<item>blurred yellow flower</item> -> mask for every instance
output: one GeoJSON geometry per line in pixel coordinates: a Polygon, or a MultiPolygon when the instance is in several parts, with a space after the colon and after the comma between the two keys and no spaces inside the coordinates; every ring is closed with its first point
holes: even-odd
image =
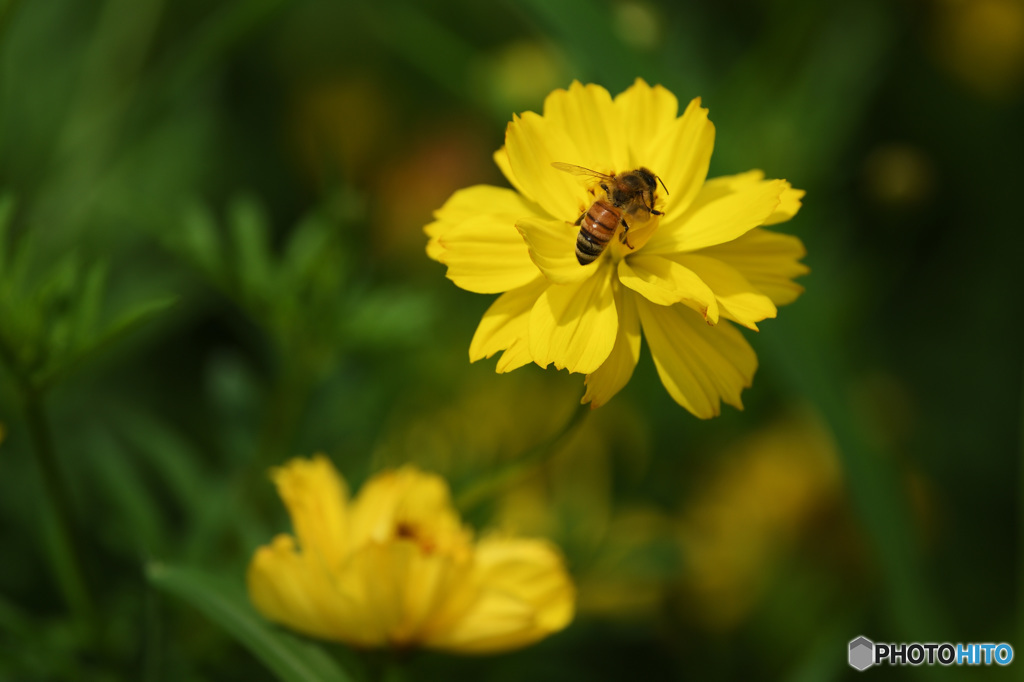
{"type": "Polygon", "coordinates": [[[798,261],[805,254],[800,240],[760,228],[790,219],[799,209],[802,193],[783,180],[766,180],[760,170],[706,181],[715,130],[697,98],[677,117],[678,103],[671,91],[639,81],[613,99],[603,87],[574,82],[568,90],[556,90],[546,98],[543,116],[528,111],[508,124],[505,145],[494,159],[515,190],[481,185],[459,190],[435,214],[436,221],[427,226],[429,256],[448,266],[447,274],[459,287],[479,293],[503,293],[485,314],[469,348],[471,362],[503,351],[496,370],[503,373],[530,363],[587,374],[584,401],[596,407],[606,403],[629,381],[639,357],[641,328],[646,337],[660,378],[674,400],[701,419],[719,415],[721,401],[742,408],[740,392],[751,383],[758,362],[752,349],[732,321],[756,331],[756,322],[776,316],[776,306],[794,301],[803,289],[790,280],[808,270],[798,261]],[[595,177],[587,181],[553,167],[552,163],[571,164],[609,175],[645,167],[663,183],[641,201],[628,216],[628,240],[614,239],[591,264],[581,265],[575,252],[580,219],[597,200],[606,198],[595,177]]]}
{"type": "Polygon", "coordinates": [[[933,50],[940,62],[955,76],[978,92],[993,96],[999,96],[1017,91],[1024,80],[1024,3],[1020,0],[936,0],[936,15],[932,33],[933,50]]]}
{"type": "Polygon", "coordinates": [[[248,570],[248,589],[253,604],[268,619],[313,637],[342,642],[359,647],[424,647],[460,653],[492,653],[524,647],[566,627],[574,615],[574,588],[559,552],[545,541],[492,536],[475,541],[453,508],[447,484],[441,478],[409,466],[375,475],[350,502],[345,482],[325,456],[295,460],[272,471],[272,477],[292,519],[296,537],[283,533],[257,551],[248,570]]]}
{"type": "Polygon", "coordinates": [[[680,515],[678,532],[685,563],[683,578],[684,600],[686,613],[712,630],[728,630],[740,624],[771,586],[774,570],[808,526],[831,510],[841,499],[840,468],[832,436],[811,417],[779,423],[755,433],[716,459],[716,470],[700,486],[700,492],[680,515]]]}

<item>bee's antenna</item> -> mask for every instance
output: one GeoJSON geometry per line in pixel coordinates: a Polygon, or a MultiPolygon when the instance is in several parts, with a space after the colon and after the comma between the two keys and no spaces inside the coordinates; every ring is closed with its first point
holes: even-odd
{"type": "Polygon", "coordinates": [[[661,180],[660,176],[655,176],[658,181],[661,185],[665,191],[666,195],[669,195],[669,192],[663,181],[661,180]]]}

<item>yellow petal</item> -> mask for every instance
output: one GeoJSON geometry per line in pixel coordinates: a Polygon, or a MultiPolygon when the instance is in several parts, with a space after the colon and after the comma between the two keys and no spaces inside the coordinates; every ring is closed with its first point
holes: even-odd
{"type": "Polygon", "coordinates": [[[549,281],[561,284],[577,282],[592,276],[603,259],[599,257],[596,261],[585,266],[580,264],[575,254],[576,242],[580,228],[566,221],[535,218],[523,218],[516,222],[516,227],[521,235],[521,241],[525,241],[530,259],[549,281]]]}
{"type": "Polygon", "coordinates": [[[638,304],[643,331],[649,345],[655,365],[662,382],[672,397],[682,406],[700,418],[707,419],[720,414],[720,399],[742,410],[741,390],[750,385],[757,366],[756,355],[738,330],[729,323],[722,323],[713,327],[706,324],[697,313],[683,306],[658,306],[640,298],[638,304]]]}
{"type": "MultiPolygon", "coordinates": [[[[708,110],[700,107],[700,97],[690,102],[683,115],[666,126],[651,145],[647,167],[660,177],[669,193],[664,199],[664,209],[667,220],[682,213],[697,195],[706,178],[714,143],[715,130],[708,118],[708,110]]],[[[659,198],[665,192],[659,192],[659,198]]]]}
{"type": "Polygon", "coordinates": [[[453,594],[466,579],[471,566],[470,561],[459,561],[442,553],[425,552],[412,541],[399,541],[381,544],[375,543],[367,545],[352,556],[350,564],[337,580],[337,589],[348,594],[353,617],[361,623],[360,632],[344,641],[365,646],[389,646],[404,647],[429,641],[433,624],[453,594]]]}
{"type": "Polygon", "coordinates": [[[424,228],[430,238],[427,249],[428,255],[448,266],[447,277],[462,288],[479,293],[499,293],[525,284],[536,276],[536,270],[518,232],[514,229],[515,221],[521,217],[535,214],[540,208],[525,200],[512,190],[483,185],[458,190],[436,213],[438,220],[424,228]]]}
{"type": "Polygon", "coordinates": [[[306,564],[296,550],[293,538],[284,534],[276,536],[270,545],[260,547],[256,552],[247,572],[247,583],[250,599],[257,610],[269,620],[290,626],[308,634],[320,637],[330,637],[332,633],[320,616],[315,597],[308,589],[310,582],[307,575],[306,564]]]}
{"type": "Polygon", "coordinates": [[[280,496],[287,508],[299,543],[304,552],[315,552],[320,554],[328,566],[334,567],[343,564],[350,539],[348,529],[347,487],[329,459],[321,454],[309,459],[296,458],[281,467],[272,469],[271,475],[280,496]]]}
{"type": "Polygon", "coordinates": [[[808,268],[798,261],[807,254],[802,242],[796,237],[756,228],[732,241],[701,250],[699,254],[713,257],[727,263],[738,271],[759,291],[766,295],[777,305],[787,304],[796,299],[803,290],[802,286],[793,282],[793,278],[808,273],[808,268]]]}
{"type": "Polygon", "coordinates": [[[585,377],[586,392],[580,403],[590,403],[593,410],[605,404],[628,383],[638,361],[641,341],[639,316],[635,301],[636,295],[631,291],[625,291],[617,286],[616,297],[616,304],[618,312],[618,330],[615,344],[609,356],[599,368],[585,377]]]}
{"type": "Polygon", "coordinates": [[[707,179],[689,209],[694,210],[710,202],[743,189],[756,185],[764,181],[764,172],[758,169],[755,169],[741,173],[707,179]]]}
{"type": "Polygon", "coordinates": [[[605,88],[593,84],[583,85],[575,80],[567,90],[555,90],[545,99],[544,118],[560,128],[572,141],[577,153],[576,157],[553,160],[581,165],[588,168],[607,167],[617,171],[626,170],[625,166],[628,162],[627,144],[623,137],[623,129],[619,109],[613,106],[611,96],[605,88]]]}
{"type": "Polygon", "coordinates": [[[409,476],[412,480],[401,497],[395,513],[396,529],[396,536],[416,541],[425,553],[440,553],[457,557],[469,554],[472,540],[472,532],[464,527],[453,505],[447,481],[438,475],[425,473],[410,465],[400,468],[399,473],[409,476]]]}
{"type": "Polygon", "coordinates": [[[411,466],[405,466],[397,470],[382,472],[365,483],[351,506],[351,530],[353,546],[358,547],[367,543],[383,543],[393,540],[399,532],[400,525],[407,525],[414,537],[434,547],[457,548],[466,544],[470,538],[463,529],[452,506],[447,483],[437,475],[424,473],[411,466]]]}
{"type": "Polygon", "coordinates": [[[464,609],[450,627],[437,632],[428,643],[437,648],[463,653],[493,653],[520,648],[564,628],[572,620],[574,613],[575,591],[560,555],[550,544],[537,540],[489,538],[481,541],[476,552],[475,574],[470,582],[474,587],[472,598],[464,601],[464,609]]]}
{"type": "Polygon", "coordinates": [[[690,254],[678,256],[674,260],[689,269],[711,288],[719,304],[731,319],[753,330],[757,330],[756,322],[776,316],[777,310],[771,299],[759,291],[737,270],[721,260],[705,255],[690,254]]]}
{"type": "Polygon", "coordinates": [[[743,185],[734,192],[722,194],[720,188],[714,187],[715,197],[709,201],[699,197],[691,208],[681,216],[663,219],[661,226],[645,247],[647,253],[668,254],[694,250],[731,241],[764,222],[779,207],[781,196],[789,184],[782,180],[772,180],[743,185]]]}
{"type": "Polygon", "coordinates": [[[427,256],[435,261],[439,261],[444,251],[439,239],[440,234],[444,232],[448,225],[440,221],[435,221],[423,227],[425,232],[429,238],[426,249],[427,256]]]}
{"type": "Polygon", "coordinates": [[[495,151],[492,157],[495,163],[509,182],[520,194],[525,196],[517,178],[511,168],[506,147],[502,146],[501,148],[495,151]]]}
{"type": "Polygon", "coordinates": [[[436,632],[448,626],[444,618],[453,598],[470,578],[469,574],[472,569],[472,561],[458,561],[448,556],[434,552],[409,552],[405,564],[405,571],[400,585],[396,586],[401,599],[402,615],[400,623],[390,634],[390,640],[397,645],[430,643],[436,632]]]}
{"type": "Polygon", "coordinates": [[[488,185],[475,185],[455,191],[443,205],[433,213],[440,226],[435,227],[436,222],[424,229],[429,233],[433,232],[438,236],[443,236],[445,226],[451,227],[476,216],[487,213],[530,214],[538,211],[537,205],[529,202],[512,190],[488,185]]]}
{"type": "Polygon", "coordinates": [[[469,357],[471,362],[490,357],[500,351],[505,351],[498,363],[497,371],[500,373],[513,370],[534,360],[529,351],[529,315],[541,294],[549,285],[543,277],[537,277],[533,282],[517,289],[509,291],[497,299],[485,313],[470,344],[469,357]]]}
{"type": "Polygon", "coordinates": [[[549,286],[540,296],[530,314],[529,325],[530,351],[536,363],[544,367],[552,362],[559,369],[588,374],[594,371],[605,361],[614,345],[617,332],[617,314],[611,284],[611,266],[606,264],[593,276],[579,283],[549,286]]]}
{"type": "Polygon", "coordinates": [[[639,77],[630,87],[615,97],[614,104],[619,111],[622,124],[622,133],[626,140],[629,151],[629,158],[623,168],[628,170],[651,163],[653,143],[676,118],[678,111],[678,101],[675,95],[660,85],[652,87],[639,77]]]}
{"type": "Polygon", "coordinates": [[[646,252],[621,260],[618,267],[618,275],[621,282],[657,305],[670,305],[681,302],[696,310],[711,324],[717,324],[719,317],[718,304],[714,292],[696,273],[677,262],[660,256],[650,255],[646,252]]]}
{"type": "Polygon", "coordinates": [[[780,204],[770,216],[764,221],[763,225],[771,225],[780,223],[789,220],[798,212],[802,205],[802,199],[806,194],[805,190],[793,189],[787,181],[786,187],[780,198],[780,204]]]}
{"type": "Polygon", "coordinates": [[[336,589],[348,596],[350,612],[348,616],[360,624],[357,633],[347,633],[344,641],[366,647],[392,644],[397,633],[410,629],[406,624],[403,593],[409,579],[410,565],[419,553],[419,548],[412,542],[399,542],[381,543],[373,542],[363,546],[351,556],[345,570],[336,576],[336,589]]]}
{"type": "Polygon", "coordinates": [[[506,131],[506,147],[511,170],[519,182],[520,189],[527,198],[539,204],[552,218],[573,221],[578,217],[587,203],[586,187],[577,177],[551,167],[552,162],[580,163],[580,155],[564,130],[532,112],[526,112],[521,116],[515,116],[506,131]]]}
{"type": "MultiPolygon", "coordinates": [[[[298,552],[292,537],[283,534],[276,537],[271,544],[257,549],[247,572],[247,585],[250,599],[256,609],[267,619],[287,626],[308,635],[335,641],[353,641],[365,632],[359,621],[359,612],[363,605],[353,601],[349,595],[336,589],[330,573],[319,556],[298,552]]],[[[368,645],[374,642],[363,642],[368,645]]]]}
{"type": "MultiPolygon", "coordinates": [[[[706,181],[699,194],[689,209],[694,210],[700,206],[723,196],[760,183],[773,182],[772,180],[765,181],[763,170],[753,170],[743,173],[727,176],[722,176],[706,181]]],[[[787,181],[782,180],[785,184],[785,188],[780,197],[779,205],[763,224],[770,225],[786,221],[790,219],[797,213],[801,206],[801,199],[806,194],[804,190],[794,189],[787,181]]]]}

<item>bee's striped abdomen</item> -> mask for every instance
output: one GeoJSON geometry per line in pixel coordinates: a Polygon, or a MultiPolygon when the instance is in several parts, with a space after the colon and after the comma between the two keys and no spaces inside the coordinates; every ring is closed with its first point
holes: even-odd
{"type": "Polygon", "coordinates": [[[590,264],[603,252],[608,243],[612,239],[622,217],[621,211],[607,201],[600,200],[594,203],[580,219],[580,230],[577,236],[575,253],[580,265],[590,264]]]}

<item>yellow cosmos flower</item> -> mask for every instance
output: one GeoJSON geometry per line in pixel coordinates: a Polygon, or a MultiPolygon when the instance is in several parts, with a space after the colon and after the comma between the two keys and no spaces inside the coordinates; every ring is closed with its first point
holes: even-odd
{"type": "Polygon", "coordinates": [[[427,226],[429,256],[447,265],[447,276],[460,287],[479,293],[503,293],[485,314],[469,348],[471,362],[502,352],[496,370],[503,373],[530,363],[587,374],[584,401],[596,407],[606,403],[628,382],[638,360],[642,328],[661,380],[674,399],[701,419],[719,415],[721,401],[741,408],[740,392],[751,383],[757,364],[755,353],[732,322],[756,330],[758,322],[776,316],[776,306],[793,301],[803,289],[791,279],[808,271],[798,260],[805,254],[800,240],[761,228],[793,217],[804,193],[783,180],[765,180],[761,170],[706,180],[715,130],[697,98],[677,117],[678,103],[671,91],[639,81],[613,99],[603,87],[577,83],[548,95],[542,116],[528,111],[508,124],[505,143],[493,158],[515,190],[481,185],[459,190],[435,214],[436,221],[427,226]],[[606,198],[599,179],[564,172],[551,164],[573,164],[608,176],[645,168],[660,180],[652,194],[636,201],[626,216],[629,238],[622,242],[623,226],[595,262],[582,266],[574,253],[580,228],[576,223],[597,200],[606,198]]]}
{"type": "Polygon", "coordinates": [[[313,637],[342,642],[359,647],[426,647],[460,653],[492,653],[526,646],[566,627],[574,615],[574,589],[558,550],[544,541],[492,536],[475,541],[454,510],[445,480],[410,467],[382,473],[368,481],[354,500],[349,501],[346,484],[327,458],[318,456],[308,460],[296,459],[272,471],[273,480],[290,514],[296,537],[284,534],[257,550],[248,570],[248,589],[253,604],[266,618],[313,637]]]}

